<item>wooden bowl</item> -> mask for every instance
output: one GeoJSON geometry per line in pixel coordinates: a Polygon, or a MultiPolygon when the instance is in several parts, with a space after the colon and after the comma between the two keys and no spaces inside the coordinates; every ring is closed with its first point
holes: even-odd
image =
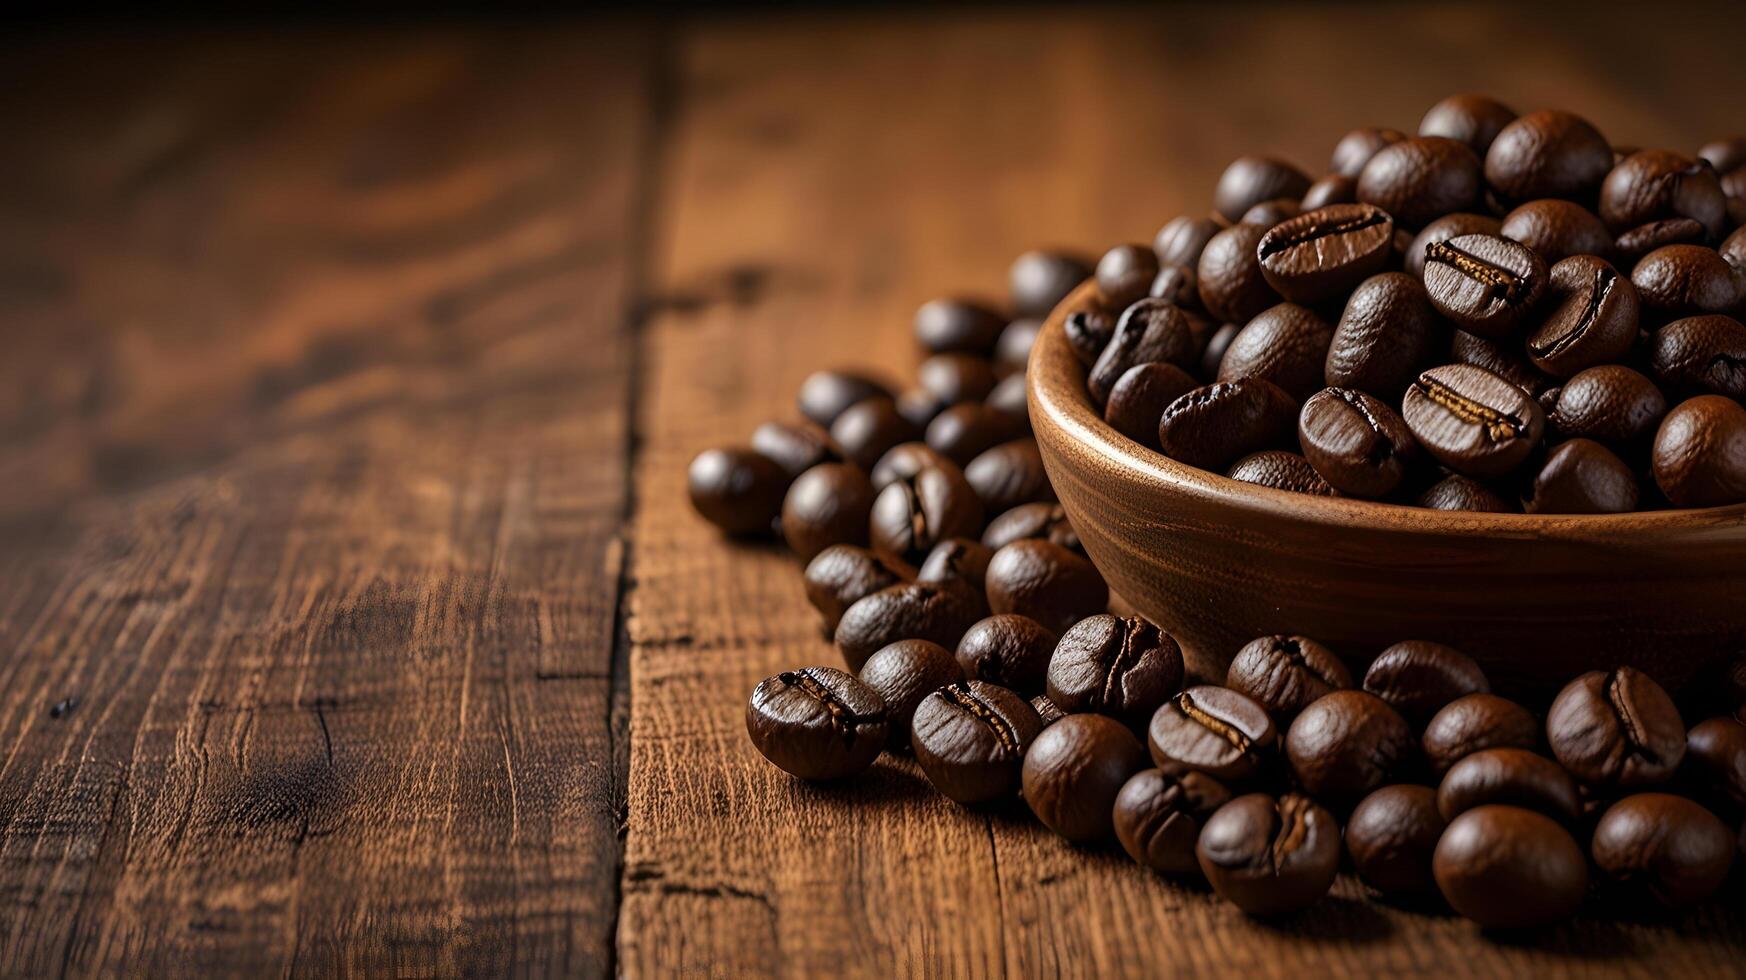
{"type": "Polygon", "coordinates": [[[1090,305],[1093,286],[1087,283],[1055,310],[1036,340],[1028,371],[1030,416],[1049,476],[1086,549],[1115,592],[1182,641],[1193,669],[1219,678],[1235,649],[1256,636],[1286,632],[1317,638],[1360,668],[1382,648],[1404,638],[1448,642],[1479,660],[1498,687],[1544,691],[1586,670],[1630,663],[1675,686],[1746,645],[1746,506],[1599,516],[1548,516],[1452,512],[1299,494],[1248,484],[1178,463],[1123,436],[1103,421],[1085,391],[1085,374],[1062,330],[1067,314],[1090,305]]]}

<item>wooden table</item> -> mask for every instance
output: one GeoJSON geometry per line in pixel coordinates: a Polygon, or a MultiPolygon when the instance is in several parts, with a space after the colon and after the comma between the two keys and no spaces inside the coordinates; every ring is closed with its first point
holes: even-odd
{"type": "Polygon", "coordinates": [[[1529,940],[1493,941],[1458,920],[1370,903],[1351,879],[1310,913],[1267,926],[1106,852],[1066,847],[1016,810],[972,813],[941,800],[903,763],[835,788],[800,785],[757,759],[743,734],[743,700],[757,679],[789,665],[832,661],[785,554],[725,544],[687,510],[680,479],[689,456],[783,414],[806,371],[839,362],[909,370],[908,314],[941,291],[999,292],[1009,258],[1032,244],[1145,240],[1168,216],[1205,207],[1221,164],[1242,151],[1273,151],[1316,166],[1349,125],[1408,126],[1443,93],[1489,89],[1519,106],[1580,106],[1620,142],[1683,146],[1744,128],[1737,9],[1694,9],[1651,31],[1626,18],[1528,8],[1190,7],[1161,11],[772,14],[752,19],[154,36],[13,37],[0,64],[0,331],[0,974],[911,974],[1734,972],[1746,933],[1739,898],[1666,921],[1583,921],[1529,940]]]}

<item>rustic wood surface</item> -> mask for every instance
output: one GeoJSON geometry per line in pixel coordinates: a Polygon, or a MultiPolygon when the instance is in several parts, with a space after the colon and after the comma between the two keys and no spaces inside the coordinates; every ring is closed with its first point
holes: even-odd
{"type": "Polygon", "coordinates": [[[1482,936],[1462,921],[1368,902],[1352,880],[1309,914],[1266,926],[1106,851],[1078,851],[1048,836],[1019,809],[970,812],[936,798],[910,765],[886,762],[852,785],[810,788],[764,765],[743,737],[743,700],[758,678],[791,665],[834,661],[783,553],[722,543],[684,504],[681,475],[691,454],[790,412],[793,388],[815,366],[871,362],[900,378],[911,366],[909,312],[941,291],[999,292],[1008,260],[1027,246],[1145,240],[1171,214],[1204,206],[1220,166],[1238,152],[1265,149],[1318,166],[1341,131],[1360,122],[1408,126],[1447,91],[1488,89],[1521,106],[1580,105],[1618,141],[1683,146],[1746,127],[1732,93],[1746,90],[1734,9],[1697,8],[1656,31],[1556,8],[1190,7],[1157,11],[786,14],[593,26],[11,39],[0,62],[0,337],[0,886],[0,975],[117,974],[1151,974],[1167,972],[1731,973],[1746,934],[1739,896],[1668,921],[1584,921],[1529,939],[1482,936]]]}

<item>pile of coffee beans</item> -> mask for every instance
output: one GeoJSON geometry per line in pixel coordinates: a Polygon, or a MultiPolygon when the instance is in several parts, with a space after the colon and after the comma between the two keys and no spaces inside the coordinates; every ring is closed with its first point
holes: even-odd
{"type": "Polygon", "coordinates": [[[1612,145],[1591,123],[1566,111],[1519,114],[1490,98],[1461,94],[1432,106],[1413,137],[1388,128],[1362,127],[1341,137],[1320,180],[1277,158],[1243,157],[1217,181],[1211,214],[1171,219],[1150,244],[1118,244],[1095,264],[1096,296],[1067,320],[1067,335],[1085,368],[1088,395],[1110,425],[1133,440],[1189,465],[1279,489],[1456,510],[1574,514],[1725,505],[1746,499],[1746,136],[1717,141],[1692,154],[1612,145]]]}

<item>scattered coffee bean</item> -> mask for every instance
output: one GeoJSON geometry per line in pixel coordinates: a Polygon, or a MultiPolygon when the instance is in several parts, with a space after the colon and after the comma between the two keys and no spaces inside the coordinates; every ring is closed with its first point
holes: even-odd
{"type": "Polygon", "coordinates": [[[894,403],[897,413],[912,426],[919,430],[925,430],[926,426],[946,407],[930,392],[918,386],[911,386],[899,393],[894,403]]]}
{"type": "Polygon", "coordinates": [[[1028,317],[1011,321],[1002,330],[997,340],[993,360],[996,373],[1003,377],[1024,373],[1027,367],[1030,353],[1043,324],[1042,320],[1028,317]]]}
{"type": "Polygon", "coordinates": [[[964,468],[963,475],[989,513],[1003,513],[1021,504],[1054,501],[1055,497],[1035,441],[1025,438],[997,445],[981,453],[964,468]]]}
{"type": "Polygon", "coordinates": [[[1543,198],[1562,198],[1577,201],[1593,200],[1614,161],[1610,144],[1590,123],[1571,113],[1545,109],[1519,117],[1500,130],[1486,152],[1483,175],[1493,190],[1505,201],[1520,202],[1543,198]]]}
{"type": "Polygon", "coordinates": [[[851,605],[844,613],[834,634],[834,640],[850,669],[858,671],[874,652],[892,643],[906,639],[922,639],[952,650],[969,626],[986,615],[986,607],[981,598],[962,582],[900,583],[870,594],[851,605]]]}
{"type": "Polygon", "coordinates": [[[1100,614],[1082,620],[1063,633],[1047,665],[1046,693],[1065,713],[1092,712],[1107,715],[1132,724],[1143,724],[1165,700],[1181,688],[1184,669],[1182,654],[1175,640],[1141,617],[1100,614]]]}
{"type": "Polygon", "coordinates": [[[1632,266],[1649,253],[1668,245],[1701,245],[1708,239],[1708,231],[1702,223],[1691,219],[1678,218],[1647,223],[1620,233],[1614,243],[1613,249],[1620,259],[1632,266]]]}
{"type": "Polygon", "coordinates": [[[1275,635],[1258,638],[1240,648],[1229,665],[1224,686],[1251,698],[1267,710],[1278,725],[1285,726],[1312,702],[1334,691],[1353,687],[1353,679],[1345,664],[1328,648],[1308,637],[1275,635]]]}
{"type": "Polygon", "coordinates": [[[917,706],[926,696],[947,685],[964,679],[956,661],[944,647],[924,640],[900,640],[876,651],[858,671],[858,678],[877,694],[887,707],[888,743],[892,748],[908,748],[911,738],[911,721],[917,706]]]}
{"type": "Polygon", "coordinates": [[[1023,758],[1044,726],[1026,699],[1005,688],[979,680],[953,682],[926,694],[914,711],[911,742],[917,761],[930,782],[941,794],[963,805],[973,805],[1012,796],[1018,789],[1023,758]]]}
{"type": "Polygon", "coordinates": [[[1012,264],[1009,275],[1010,299],[1015,312],[1020,316],[1045,317],[1077,286],[1093,274],[1089,263],[1075,255],[1063,252],[1037,250],[1024,253],[1012,264]]]}
{"type": "Polygon", "coordinates": [[[1575,255],[1606,256],[1613,250],[1614,238],[1600,218],[1583,206],[1571,201],[1549,198],[1525,202],[1509,213],[1494,233],[1530,248],[1549,265],[1575,255]]]}
{"type": "Polygon", "coordinates": [[[936,354],[954,352],[982,355],[989,354],[1006,322],[998,312],[978,302],[962,299],[937,299],[920,306],[914,318],[914,335],[923,349],[936,354]]]}
{"type": "Polygon", "coordinates": [[[1407,390],[1401,414],[1418,442],[1443,465],[1465,475],[1483,478],[1500,476],[1518,467],[1539,442],[1544,430],[1544,416],[1540,406],[1521,389],[1493,373],[1471,365],[1455,364],[1424,371],[1407,390]]]}
{"type": "Polygon", "coordinates": [[[1708,719],[1693,727],[1688,733],[1685,766],[1693,783],[1719,800],[1732,804],[1736,808],[1746,807],[1746,725],[1739,717],[1725,715],[1708,719]]]}
{"type": "Polygon", "coordinates": [[[1098,310],[1080,310],[1070,314],[1064,322],[1064,333],[1077,359],[1087,368],[1094,365],[1114,334],[1115,320],[1098,310]]]}
{"type": "Polygon", "coordinates": [[[960,353],[941,353],[927,358],[917,367],[916,376],[917,385],[935,398],[942,408],[959,403],[982,401],[992,392],[998,380],[990,362],[983,357],[960,353]]]}
{"type": "Polygon", "coordinates": [[[1491,689],[1483,671],[1474,660],[1452,647],[1428,641],[1412,640],[1397,643],[1387,648],[1372,662],[1363,679],[1362,689],[1384,700],[1416,727],[1424,723],[1446,705],[1468,694],[1487,692],[1491,689]]]}
{"type": "Polygon", "coordinates": [[[1147,295],[1148,288],[1159,272],[1158,258],[1149,246],[1136,244],[1117,245],[1104,254],[1097,264],[1095,275],[1100,303],[1107,309],[1119,311],[1147,295]]]}
{"type": "Polygon", "coordinates": [[[1428,488],[1415,501],[1415,505],[1431,509],[1496,513],[1509,513],[1516,509],[1509,502],[1486,486],[1468,477],[1457,474],[1448,474],[1428,488]]]}
{"type": "Polygon", "coordinates": [[[1007,377],[1000,381],[986,399],[985,404],[999,413],[1008,417],[1018,431],[1029,433],[1031,428],[1028,410],[1028,394],[1026,381],[1023,374],[1015,374],[1007,377]]]}
{"type": "Polygon", "coordinates": [[[1015,541],[1026,539],[1045,540],[1071,551],[1082,552],[1081,542],[1066,516],[1064,509],[1058,504],[1035,503],[1022,505],[1011,509],[990,522],[983,534],[982,543],[990,548],[998,550],[1015,541]]]}
{"type": "Polygon", "coordinates": [[[1196,847],[1199,866],[1216,893],[1252,916],[1280,915],[1307,907],[1327,893],[1337,874],[1340,856],[1340,827],[1329,812],[1305,796],[1290,792],[1277,799],[1263,793],[1254,793],[1232,799],[1206,820],[1196,847]]]}
{"type": "Polygon", "coordinates": [[[924,443],[918,441],[899,444],[886,452],[873,467],[869,475],[870,483],[876,491],[900,480],[912,479],[924,469],[934,466],[952,466],[956,464],[924,443]]]}
{"type": "Polygon", "coordinates": [[[1659,388],[1643,374],[1623,365],[1604,365],[1583,370],[1542,397],[1548,428],[1562,438],[1586,438],[1595,440],[1628,458],[1642,458],[1669,406],[1659,388]]]}
{"type": "Polygon", "coordinates": [[[1286,756],[1298,785],[1309,794],[1334,806],[1348,807],[1397,776],[1413,756],[1417,746],[1406,722],[1392,707],[1374,695],[1358,690],[1340,690],[1328,694],[1304,708],[1291,724],[1285,739],[1286,756]]]}
{"type": "Polygon", "coordinates": [[[1735,835],[1710,811],[1687,798],[1665,793],[1641,793],[1623,798],[1609,807],[1595,827],[1591,850],[1595,863],[1603,873],[1628,888],[1642,889],[1665,906],[1682,907],[1695,904],[1715,893],[1725,879],[1734,857],[1735,835]]]}
{"type": "Polygon", "coordinates": [[[1029,617],[1012,614],[997,614],[984,619],[971,626],[958,643],[955,656],[957,665],[965,677],[987,681],[1019,692],[1030,692],[1040,689],[1058,640],[1057,635],[1029,617]]]}
{"type": "Polygon", "coordinates": [[[915,581],[938,584],[956,582],[965,583],[978,597],[984,594],[987,568],[994,553],[993,549],[968,538],[953,537],[941,541],[929,552],[915,574],[915,581]]]}
{"type": "Polygon", "coordinates": [[[1071,842],[1088,843],[1108,838],[1114,834],[1113,810],[1116,797],[1131,775],[1145,767],[1147,754],[1129,730],[1116,720],[1096,714],[1070,714],[1038,734],[1025,754],[1022,769],[1023,796],[1043,824],[1071,842]]]}
{"type": "Polygon", "coordinates": [[[1334,204],[1275,223],[1261,238],[1257,248],[1263,276],[1273,289],[1292,303],[1313,304],[1348,292],[1358,283],[1381,270],[1392,250],[1394,226],[1389,214],[1379,208],[1364,204],[1334,204]]]}
{"type": "Polygon", "coordinates": [[[1678,507],[1720,506],[1746,501],[1746,407],[1719,395],[1703,395],[1688,400],[1671,409],[1656,432],[1653,448],[1653,474],[1658,487],[1678,507]]]}
{"type": "Polygon", "coordinates": [[[1291,303],[1280,303],[1257,314],[1232,340],[1220,365],[1218,380],[1223,383],[1243,378],[1257,378],[1274,383],[1298,401],[1306,399],[1322,386],[1324,367],[1333,334],[1333,327],[1307,307],[1291,303]]]}
{"type": "Polygon", "coordinates": [[[1217,232],[1205,247],[1196,268],[1197,286],[1202,305],[1217,321],[1246,323],[1262,311],[1279,302],[1280,297],[1267,282],[1263,274],[1257,250],[1268,229],[1260,225],[1238,224],[1217,232]]]}
{"type": "Polygon", "coordinates": [[[1164,455],[1191,466],[1220,472],[1240,457],[1287,441],[1295,421],[1296,405],[1291,396],[1274,383],[1260,378],[1244,377],[1199,388],[1182,396],[1167,406],[1159,424],[1159,446],[1164,455]]]}
{"type": "Polygon", "coordinates": [[[1357,185],[1357,177],[1340,174],[1329,174],[1315,181],[1305,193],[1300,205],[1303,211],[1311,211],[1332,205],[1356,203],[1357,185]]]}
{"type": "Polygon", "coordinates": [[[751,437],[751,449],[775,463],[792,479],[820,463],[841,461],[841,452],[831,441],[827,431],[822,427],[807,421],[792,423],[770,421],[757,426],[751,437]]]}
{"type": "Polygon", "coordinates": [[[831,441],[839,447],[843,457],[865,471],[870,470],[889,449],[920,437],[920,431],[912,422],[901,415],[890,398],[878,396],[861,401],[844,410],[830,426],[831,441]]]}
{"type": "Polygon", "coordinates": [[[1448,97],[1432,107],[1421,120],[1418,132],[1419,136],[1438,136],[1456,140],[1466,145],[1483,158],[1498,134],[1516,118],[1517,114],[1504,104],[1485,96],[1473,94],[1461,94],[1448,97]]]}
{"type": "Polygon", "coordinates": [[[978,495],[961,471],[954,466],[932,466],[923,469],[912,478],[894,481],[878,492],[870,511],[870,539],[875,548],[915,561],[921,560],[943,539],[975,535],[983,523],[983,511],[978,495]]]}
{"type": "Polygon", "coordinates": [[[1164,225],[1154,238],[1153,249],[1161,267],[1184,266],[1192,268],[1198,265],[1200,256],[1206,245],[1221,227],[1209,218],[1195,218],[1187,216],[1178,216],[1164,225]]]}
{"type": "Polygon", "coordinates": [[[1476,752],[1499,748],[1534,749],[1538,747],[1540,727],[1536,719],[1521,705],[1490,693],[1476,692],[1459,697],[1445,705],[1426,723],[1420,742],[1423,753],[1433,772],[1440,777],[1462,759],[1476,752]]]}
{"type": "Polygon", "coordinates": [[[978,455],[996,445],[1024,436],[1023,426],[1010,415],[985,404],[965,403],[946,408],[926,427],[925,440],[926,444],[961,467],[966,465],[978,455]]]}
{"type": "Polygon", "coordinates": [[[1239,223],[1250,223],[1270,228],[1279,223],[1298,216],[1303,211],[1297,199],[1279,198],[1257,203],[1246,211],[1239,219],[1239,223]]]}
{"type": "Polygon", "coordinates": [[[693,459],[688,469],[688,490],[692,505],[701,516],[730,535],[760,535],[772,533],[789,481],[788,475],[778,464],[750,449],[724,448],[706,450],[693,459]]]}
{"type": "Polygon", "coordinates": [[[1081,619],[1102,612],[1108,604],[1108,587],[1091,562],[1077,553],[1046,540],[1020,539],[998,549],[988,568],[986,585],[989,605],[995,613],[1016,613],[1036,620],[1053,632],[1060,633],[1081,619]]]}
{"type": "Polygon", "coordinates": [[[1283,450],[1265,450],[1244,457],[1232,466],[1226,475],[1234,480],[1299,493],[1321,496],[1336,496],[1337,492],[1321,477],[1303,456],[1283,450]]]}
{"type": "Polygon", "coordinates": [[[1277,738],[1277,730],[1265,708],[1251,698],[1225,687],[1195,686],[1183,690],[1157,709],[1148,727],[1148,744],[1153,761],[1165,770],[1188,769],[1201,771],[1225,782],[1236,782],[1254,773],[1277,738]]]}
{"type": "Polygon", "coordinates": [[[1415,898],[1434,893],[1437,885],[1432,874],[1433,854],[1446,823],[1437,808],[1435,791],[1425,785],[1397,784],[1380,788],[1364,798],[1351,812],[1344,832],[1345,847],[1362,881],[1387,897],[1415,898]]]}
{"type": "Polygon", "coordinates": [[[827,780],[851,775],[869,767],[886,744],[888,732],[887,709],[879,695],[852,675],[830,667],[809,667],[768,677],[755,688],[747,708],[746,725],[754,746],[772,763],[792,775],[811,780],[827,780]]]}
{"type": "Polygon", "coordinates": [[[1214,209],[1228,221],[1237,222],[1248,209],[1261,202],[1278,198],[1301,198],[1311,180],[1291,164],[1272,158],[1248,156],[1233,161],[1220,176],[1214,195],[1214,209]]]}
{"type": "Polygon", "coordinates": [[[1711,238],[1719,238],[1725,229],[1727,203],[1715,171],[1705,163],[1671,151],[1651,149],[1632,154],[1612,168],[1601,185],[1598,206],[1599,215],[1616,234],[1651,222],[1679,218],[1695,220],[1703,225],[1711,238]]]}
{"type": "Polygon", "coordinates": [[[1380,149],[1366,164],[1358,179],[1358,201],[1381,208],[1403,227],[1416,230],[1447,214],[1475,210],[1481,203],[1483,188],[1480,159],[1471,148],[1455,140],[1434,136],[1405,139],[1380,149]]]}
{"type": "Polygon", "coordinates": [[[809,561],[822,550],[834,544],[866,544],[868,540],[868,520],[873,500],[872,487],[861,468],[845,463],[823,463],[803,473],[789,486],[781,508],[781,530],[790,549],[803,561],[809,561]]]}
{"type": "Polygon", "coordinates": [[[1445,820],[1452,820],[1460,813],[1486,804],[1506,804],[1538,811],[1568,824],[1578,820],[1582,806],[1576,782],[1567,771],[1550,759],[1525,749],[1504,747],[1481,750],[1465,756],[1448,769],[1437,790],[1437,806],[1445,820]]]}
{"type": "Polygon", "coordinates": [[[1140,865],[1166,874],[1190,874],[1199,870],[1195,850],[1201,828],[1214,812],[1230,800],[1230,792],[1213,778],[1197,772],[1167,772],[1154,768],[1134,773],[1117,795],[1113,809],[1114,832],[1125,851],[1140,865]]]}
{"type": "Polygon", "coordinates": [[[867,595],[912,578],[914,570],[892,555],[854,545],[838,544],[823,549],[807,563],[804,573],[805,593],[810,603],[819,611],[827,635],[833,633],[845,609],[867,595]]]}
{"type": "Polygon", "coordinates": [[[1426,253],[1431,244],[1446,242],[1454,238],[1472,234],[1499,235],[1501,226],[1498,218],[1487,215],[1463,212],[1443,216],[1424,226],[1410,242],[1403,257],[1403,270],[1416,278],[1423,278],[1426,253]]]}
{"type": "Polygon", "coordinates": [[[1163,267],[1154,278],[1147,292],[1148,297],[1164,300],[1185,309],[1199,309],[1198,285],[1193,266],[1178,265],[1163,267]]]}
{"type": "Polygon", "coordinates": [[[821,370],[809,375],[802,383],[797,398],[797,404],[801,414],[821,426],[828,428],[841,413],[856,403],[875,397],[891,398],[894,394],[884,383],[868,375],[857,372],[841,370],[821,370]]]}
{"type": "Polygon", "coordinates": [[[1199,381],[1175,364],[1154,362],[1134,366],[1126,371],[1112,387],[1104,409],[1105,420],[1119,432],[1149,448],[1157,448],[1158,424],[1165,408],[1178,398],[1199,386],[1199,381]]]}
{"type": "Polygon", "coordinates": [[[1323,381],[1330,386],[1357,389],[1392,403],[1445,344],[1449,329],[1433,310],[1423,285],[1411,275],[1390,271],[1365,280],[1354,289],[1335,328],[1324,364],[1323,381]]]}
{"type": "MultiPolygon", "coordinates": [[[[1331,174],[1356,179],[1370,159],[1382,148],[1405,139],[1405,135],[1397,130],[1377,127],[1362,127],[1349,132],[1337,143],[1331,156],[1329,168],[1331,174]]],[[[1444,134],[1422,133],[1419,135],[1440,135],[1444,134]]]]}
{"type": "Polygon", "coordinates": [[[1581,904],[1588,885],[1587,858],[1569,832],[1553,819],[1535,811],[1506,805],[1487,805],[1465,811],[1448,824],[1434,851],[1433,870],[1440,891],[1455,911],[1489,928],[1517,929],[1547,925],[1572,916],[1581,904]]]}
{"type": "Polygon", "coordinates": [[[1610,450],[1596,441],[1579,438],[1564,442],[1550,452],[1534,477],[1523,506],[1526,512],[1542,514],[1596,514],[1629,512],[1637,508],[1639,493],[1638,481],[1631,468],[1610,450]]]}
{"type": "Polygon", "coordinates": [[[1634,286],[1606,262],[1591,255],[1577,255],[1559,261],[1550,269],[1549,314],[1528,333],[1527,351],[1536,368],[1559,377],[1570,377],[1584,369],[1612,362],[1625,355],[1636,339],[1639,304],[1634,286]]]}
{"type": "Polygon", "coordinates": [[[1423,280],[1431,303],[1441,313],[1467,332],[1489,337],[1503,337],[1534,310],[1546,288],[1549,275],[1547,266],[1533,250],[1496,235],[1463,235],[1427,246],[1423,280]]]}
{"type": "Polygon", "coordinates": [[[1638,291],[1645,316],[1659,323],[1706,314],[1730,312],[1739,306],[1746,289],[1746,275],[1712,249],[1698,245],[1668,245],[1650,252],[1637,262],[1631,273],[1631,281],[1638,291]]]}
{"type": "Polygon", "coordinates": [[[1738,402],[1746,399],[1746,325],[1728,316],[1707,315],[1675,320],[1654,334],[1651,351],[1651,366],[1657,378],[1673,393],[1685,395],[1710,394],[1724,395],[1738,402]]]}
{"type": "Polygon", "coordinates": [[[1298,435],[1306,459],[1327,482],[1342,494],[1376,500],[1388,496],[1401,484],[1418,455],[1417,442],[1399,414],[1377,398],[1356,389],[1326,388],[1309,398],[1298,416],[1298,435]]]}
{"type": "Polygon", "coordinates": [[[1661,783],[1673,775],[1685,752],[1685,727],[1671,698],[1655,680],[1632,667],[1619,667],[1612,670],[1587,672],[1564,687],[1552,704],[1546,720],[1547,741],[1560,763],[1581,781],[1600,787],[1630,789],[1661,783]]]}

